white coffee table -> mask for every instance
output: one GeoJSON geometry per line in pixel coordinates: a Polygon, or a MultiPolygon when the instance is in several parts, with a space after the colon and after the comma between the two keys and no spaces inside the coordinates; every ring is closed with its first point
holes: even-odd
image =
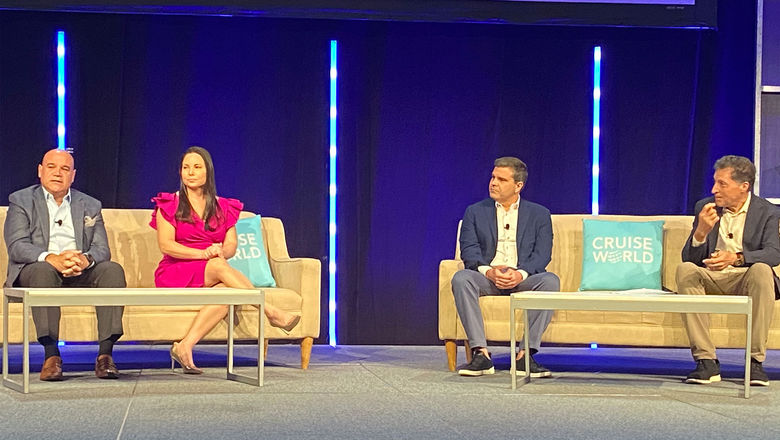
{"type": "Polygon", "coordinates": [[[207,305],[216,304],[229,306],[228,319],[228,342],[227,379],[257,386],[263,386],[264,344],[264,291],[259,289],[207,288],[3,288],[3,385],[16,391],[29,393],[29,334],[30,308],[37,306],[115,306],[142,305],[146,306],[161,305],[171,306],[178,305],[207,305]],[[256,377],[236,374],[233,369],[234,341],[234,315],[235,305],[258,305],[258,351],[257,364],[258,368],[256,377]],[[9,302],[22,303],[23,340],[22,383],[10,378],[8,364],[9,302]]]}
{"type": "MultiPolygon", "coordinates": [[[[670,293],[625,291],[627,292],[527,292],[512,293],[510,301],[511,361],[512,390],[517,388],[515,351],[516,347],[516,337],[515,332],[516,324],[515,311],[523,309],[523,335],[528,335],[528,321],[527,310],[570,310],[593,311],[627,311],[652,312],[741,314],[746,316],[745,373],[744,398],[750,398],[750,347],[752,323],[752,299],[747,296],[713,295],[681,295],[670,293]]],[[[525,356],[525,376],[524,383],[530,382],[530,358],[525,356]]],[[[524,336],[524,353],[529,353],[529,339],[524,336]]]]}

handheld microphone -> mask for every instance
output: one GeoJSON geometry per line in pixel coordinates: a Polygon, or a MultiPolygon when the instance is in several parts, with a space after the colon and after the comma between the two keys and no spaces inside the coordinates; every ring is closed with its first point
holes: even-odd
{"type": "Polygon", "coordinates": [[[63,221],[61,220],[63,219],[58,219],[60,220],[55,220],[54,223],[55,223],[59,226],[62,226],[63,221]]]}

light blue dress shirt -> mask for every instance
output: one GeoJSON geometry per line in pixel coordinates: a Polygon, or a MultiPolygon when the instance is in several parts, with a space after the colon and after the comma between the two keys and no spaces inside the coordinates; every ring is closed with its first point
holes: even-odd
{"type": "Polygon", "coordinates": [[[57,205],[53,195],[41,186],[45,198],[49,215],[49,229],[50,233],[48,250],[39,254],[38,261],[45,261],[46,256],[50,254],[59,254],[66,250],[78,250],[75,238],[75,234],[71,212],[71,196],[70,189],[63,199],[61,204],[57,205]]]}

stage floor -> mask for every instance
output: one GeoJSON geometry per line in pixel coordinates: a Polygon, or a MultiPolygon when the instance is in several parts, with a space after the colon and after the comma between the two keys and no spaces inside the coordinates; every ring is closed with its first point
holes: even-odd
{"type": "MultiPolygon", "coordinates": [[[[536,359],[554,372],[554,378],[533,380],[530,384],[511,390],[508,347],[491,347],[498,370],[495,375],[472,378],[461,377],[447,370],[444,346],[315,346],[309,371],[299,370],[299,347],[291,345],[270,345],[263,387],[259,388],[225,380],[225,345],[200,345],[195,352],[196,363],[207,370],[203,377],[170,372],[167,345],[123,344],[116,347],[114,357],[123,376],[118,380],[98,380],[92,371],[97,346],[93,344],[70,344],[62,348],[66,381],[55,383],[39,382],[38,373],[43,354],[39,346],[31,346],[31,394],[24,395],[6,388],[0,389],[0,438],[133,439],[252,439],[263,438],[286,439],[327,438],[380,439],[605,438],[659,439],[780,438],[780,351],[770,351],[765,366],[772,382],[770,387],[751,387],[751,399],[742,398],[743,350],[719,350],[724,382],[705,386],[684,384],[680,380],[695,366],[687,349],[544,347],[536,359]]],[[[237,365],[250,365],[257,347],[237,346],[237,365]]],[[[12,345],[12,372],[20,371],[21,345],[12,345]]],[[[464,362],[462,346],[458,362],[464,362]]]]}

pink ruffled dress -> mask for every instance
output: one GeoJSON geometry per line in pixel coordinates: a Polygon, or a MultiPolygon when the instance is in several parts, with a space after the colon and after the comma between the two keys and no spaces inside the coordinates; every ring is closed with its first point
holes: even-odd
{"type": "MultiPolygon", "coordinates": [[[[213,230],[206,231],[204,222],[196,213],[192,213],[193,223],[180,222],[175,219],[175,214],[179,201],[178,193],[159,193],[157,197],[151,199],[157,206],[152,215],[150,226],[156,229],[158,212],[175,228],[175,241],[185,246],[198,249],[205,249],[215,243],[222,243],[228,230],[236,224],[244,204],[238,200],[227,198],[217,198],[218,204],[222,211],[220,221],[213,217],[210,221],[213,230]]],[[[168,255],[164,255],[155,272],[155,286],[160,287],[204,287],[205,268],[207,263],[205,259],[192,260],[175,258],[168,255]]]]}

